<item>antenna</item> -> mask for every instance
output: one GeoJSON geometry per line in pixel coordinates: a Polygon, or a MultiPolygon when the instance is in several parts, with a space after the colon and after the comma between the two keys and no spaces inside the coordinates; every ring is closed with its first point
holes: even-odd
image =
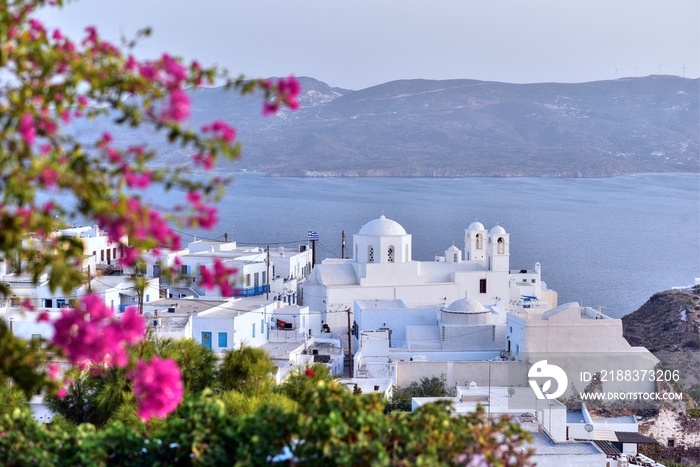
{"type": "Polygon", "coordinates": [[[635,64],[635,68],[634,66],[635,74],[635,79],[637,76],[637,72],[638,68],[636,62],[635,64]]]}
{"type": "Polygon", "coordinates": [[[683,66],[681,69],[683,73],[683,77],[685,78],[686,76],[686,70],[688,70],[688,67],[687,69],[686,65],[684,61],[683,66]]]}
{"type": "Polygon", "coordinates": [[[658,64],[658,72],[659,76],[661,74],[662,64],[657,62],[658,64]]]}

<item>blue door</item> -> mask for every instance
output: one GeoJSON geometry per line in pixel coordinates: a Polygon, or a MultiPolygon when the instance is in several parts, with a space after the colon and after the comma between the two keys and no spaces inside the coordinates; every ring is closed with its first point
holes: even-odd
{"type": "Polygon", "coordinates": [[[212,349],[212,332],[202,332],[202,345],[210,349],[212,349]]]}

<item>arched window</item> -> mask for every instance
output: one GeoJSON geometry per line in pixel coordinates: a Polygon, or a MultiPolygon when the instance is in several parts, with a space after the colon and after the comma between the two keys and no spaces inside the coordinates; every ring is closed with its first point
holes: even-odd
{"type": "Polygon", "coordinates": [[[504,254],[504,249],[505,243],[503,237],[499,237],[497,241],[498,243],[498,254],[504,254]]]}
{"type": "Polygon", "coordinates": [[[374,262],[374,250],[373,246],[370,245],[368,248],[368,262],[374,262]]]}
{"type": "Polygon", "coordinates": [[[388,249],[388,262],[394,262],[395,260],[394,250],[394,246],[389,246],[388,249]]]}
{"type": "Polygon", "coordinates": [[[407,262],[410,261],[409,252],[409,246],[407,245],[405,245],[405,251],[404,260],[402,260],[407,262]]]}
{"type": "Polygon", "coordinates": [[[355,261],[359,261],[359,257],[358,256],[359,252],[359,248],[358,245],[355,245],[355,253],[354,258],[355,256],[355,261]]]}
{"type": "Polygon", "coordinates": [[[477,234],[476,237],[476,249],[481,249],[483,248],[482,243],[482,236],[481,234],[477,234]]]}

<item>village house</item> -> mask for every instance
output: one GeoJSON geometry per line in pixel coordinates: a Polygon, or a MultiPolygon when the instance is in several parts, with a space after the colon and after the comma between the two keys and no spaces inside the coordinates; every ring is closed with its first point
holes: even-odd
{"type": "Polygon", "coordinates": [[[311,311],[321,313],[322,324],[329,326],[344,339],[348,329],[347,313],[352,316],[355,300],[400,300],[408,307],[441,307],[466,297],[485,305],[495,305],[498,301],[506,312],[520,309],[526,301],[533,308],[548,309],[557,305],[557,294],[547,288],[541,277],[541,267],[538,262],[533,269],[510,270],[510,236],[502,226],[495,226],[488,232],[480,222],[472,222],[465,231],[465,248],[464,253],[453,245],[434,261],[415,261],[412,257],[412,236],[398,223],[382,215],[364,225],[353,237],[353,259],[328,259],[315,267],[309,279],[302,284],[302,302],[310,307],[311,311]]]}
{"type": "Polygon", "coordinates": [[[263,296],[291,304],[297,303],[298,284],[310,275],[312,251],[305,245],[299,245],[295,250],[282,247],[267,250],[259,247],[241,247],[234,241],[195,240],[189,243],[185,249],[177,251],[159,251],[158,255],[146,254],[146,274],[150,277],[162,277],[162,290],[161,294],[162,298],[217,297],[219,290],[207,290],[200,286],[200,267],[212,268],[215,260],[221,260],[225,266],[236,270],[231,279],[234,289],[234,295],[240,297],[263,296]],[[175,267],[181,277],[171,278],[163,277],[163,269],[175,267]]]}

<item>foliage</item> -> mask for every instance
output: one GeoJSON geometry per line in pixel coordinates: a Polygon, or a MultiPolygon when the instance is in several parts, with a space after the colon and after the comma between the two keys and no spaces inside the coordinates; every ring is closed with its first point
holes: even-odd
{"type": "Polygon", "coordinates": [[[129,389],[122,387],[128,384],[123,372],[115,369],[100,370],[96,368],[79,373],[71,382],[64,397],[59,397],[52,394],[47,394],[45,400],[48,407],[54,412],[59,414],[67,420],[75,424],[88,423],[99,427],[104,426],[107,421],[124,401],[124,392],[129,389]],[[118,371],[122,375],[117,375],[118,371]]]}
{"type": "Polygon", "coordinates": [[[272,382],[272,375],[276,367],[263,349],[243,346],[239,349],[232,350],[225,353],[217,374],[217,381],[222,390],[234,390],[249,395],[260,395],[268,390],[272,382]]]}
{"type": "Polygon", "coordinates": [[[505,419],[487,421],[482,410],[463,416],[454,416],[447,404],[429,404],[414,413],[396,412],[387,415],[383,398],[375,394],[368,395],[354,394],[337,380],[317,376],[315,366],[297,375],[297,401],[291,404],[274,386],[264,396],[249,396],[257,401],[246,410],[228,410],[226,393],[219,395],[209,389],[187,397],[177,410],[166,419],[138,428],[113,420],[99,430],[89,423],[77,426],[60,422],[41,426],[32,419],[27,408],[0,415],[0,463],[8,465],[255,465],[272,463],[303,465],[466,465],[528,465],[529,453],[520,446],[527,436],[519,427],[505,419]]]}
{"type": "MultiPolygon", "coordinates": [[[[133,310],[116,319],[93,293],[82,297],[54,323],[55,335],[51,343],[17,339],[0,323],[0,465],[244,465],[270,463],[347,465],[464,464],[522,465],[528,455],[514,448],[525,438],[521,430],[505,421],[485,422],[483,413],[454,418],[446,406],[428,406],[413,414],[386,414],[384,402],[378,395],[353,395],[321,366],[307,368],[277,388],[271,376],[275,366],[260,349],[244,348],[228,353],[215,374],[213,355],[193,342],[144,342],[142,319],[133,310]],[[18,398],[49,390],[48,405],[59,413],[52,424],[39,424],[18,398]],[[64,372],[56,362],[65,362],[73,367],[64,372]]],[[[35,9],[62,4],[62,0],[0,0],[0,170],[0,260],[14,273],[27,274],[33,283],[44,282],[67,296],[87,279],[81,239],[54,234],[62,219],[90,219],[120,246],[119,266],[134,272],[132,277],[142,295],[146,280],[134,274],[144,266],[143,252],[179,248],[180,241],[170,224],[210,228],[217,222],[213,204],[221,193],[221,178],[194,182],[183,167],[152,168],[156,153],[151,144],[160,138],[192,154],[191,165],[208,171],[219,158],[236,158],[240,150],[233,127],[218,120],[197,128],[188,125],[190,91],[223,78],[226,86],[241,94],[262,93],[264,115],[276,112],[281,105],[298,108],[299,85],[293,77],[270,80],[230,79],[216,71],[163,54],[159,59],[140,62],[127,52],[136,42],[125,44],[126,51],[103,40],[94,28],[88,28],[82,41],[74,42],[57,30],[50,30],[32,16],[35,9]],[[153,131],[147,143],[123,147],[109,134],[77,137],[70,124],[104,118],[124,127],[145,126],[153,131]],[[150,206],[143,190],[153,184],[187,193],[186,203],[167,213],[150,206]]],[[[218,260],[211,270],[200,270],[200,286],[230,294],[229,269],[218,260]]],[[[423,394],[437,391],[440,385],[426,380],[423,394]]],[[[176,265],[161,271],[165,277],[176,275],[176,265]]],[[[35,313],[31,300],[21,304],[27,313],[35,313]]],[[[6,297],[13,293],[3,281],[0,293],[6,297]]],[[[40,312],[37,320],[48,321],[48,313],[40,312]]]]}
{"type": "Polygon", "coordinates": [[[173,359],[177,363],[181,370],[186,393],[191,394],[201,392],[210,384],[216,373],[216,358],[212,350],[198,343],[192,339],[185,339],[177,340],[167,339],[159,341],[157,352],[161,357],[173,359]]]}
{"type": "Polygon", "coordinates": [[[435,376],[421,378],[420,382],[413,382],[408,386],[404,388],[398,387],[394,389],[391,401],[387,405],[387,411],[412,411],[412,397],[450,397],[454,396],[454,388],[447,388],[446,379],[444,374],[439,377],[435,376]]]}
{"type": "MultiPolygon", "coordinates": [[[[218,79],[240,94],[261,93],[263,114],[275,113],[281,105],[298,108],[299,85],[293,77],[268,80],[231,79],[214,68],[202,68],[196,61],[188,65],[166,53],[154,60],[137,61],[130,52],[137,40],[119,47],[102,39],[93,27],[86,28],[85,37],[77,42],[43,25],[33,14],[38,8],[62,6],[62,0],[0,0],[0,70],[2,74],[0,92],[0,257],[0,262],[8,272],[27,276],[35,284],[46,283],[51,291],[68,296],[92,274],[85,260],[82,239],[55,233],[65,220],[84,219],[97,225],[113,243],[119,244],[119,254],[114,259],[131,274],[141,297],[147,280],[135,273],[144,267],[143,254],[148,251],[158,255],[160,249],[180,249],[180,240],[172,225],[212,228],[218,219],[213,204],[222,193],[223,180],[215,175],[204,181],[194,181],[186,167],[152,167],[157,154],[153,148],[159,139],[191,154],[191,166],[209,170],[219,158],[235,159],[241,150],[233,127],[219,119],[197,128],[188,123],[191,92],[218,79]],[[110,121],[114,127],[149,127],[149,140],[129,146],[118,144],[110,133],[99,134],[74,130],[97,118],[110,121]],[[166,213],[151,205],[143,190],[154,185],[186,193],[186,201],[166,213]]],[[[37,343],[24,343],[7,336],[7,328],[0,328],[0,339],[3,343],[0,372],[30,395],[46,388],[62,396],[61,378],[70,379],[92,363],[128,369],[140,416],[163,415],[180,402],[181,373],[169,359],[131,360],[126,349],[144,337],[143,319],[130,309],[117,320],[99,295],[89,294],[80,297],[54,323],[55,332],[49,350],[67,359],[76,369],[63,372],[51,367],[47,378],[41,362],[47,361],[37,343]],[[159,374],[160,384],[173,384],[156,398],[143,375],[159,374]]],[[[233,271],[217,259],[212,270],[200,270],[200,285],[207,289],[218,287],[225,296],[232,292],[229,276],[233,271]]],[[[20,304],[28,313],[41,304],[33,297],[20,304]]],[[[6,298],[12,294],[9,282],[1,282],[0,293],[6,298]]],[[[177,275],[177,264],[160,270],[165,277],[177,275]]],[[[203,390],[204,382],[185,381],[191,391],[203,390]]],[[[179,360],[192,365],[198,357],[184,353],[179,360]]],[[[39,313],[38,321],[49,321],[48,313],[39,313]]]]}
{"type": "Polygon", "coordinates": [[[41,364],[46,358],[38,340],[27,341],[16,337],[11,333],[4,321],[0,319],[0,385],[6,385],[10,380],[29,397],[36,392],[43,386],[47,384],[47,379],[43,373],[41,364]]]}

